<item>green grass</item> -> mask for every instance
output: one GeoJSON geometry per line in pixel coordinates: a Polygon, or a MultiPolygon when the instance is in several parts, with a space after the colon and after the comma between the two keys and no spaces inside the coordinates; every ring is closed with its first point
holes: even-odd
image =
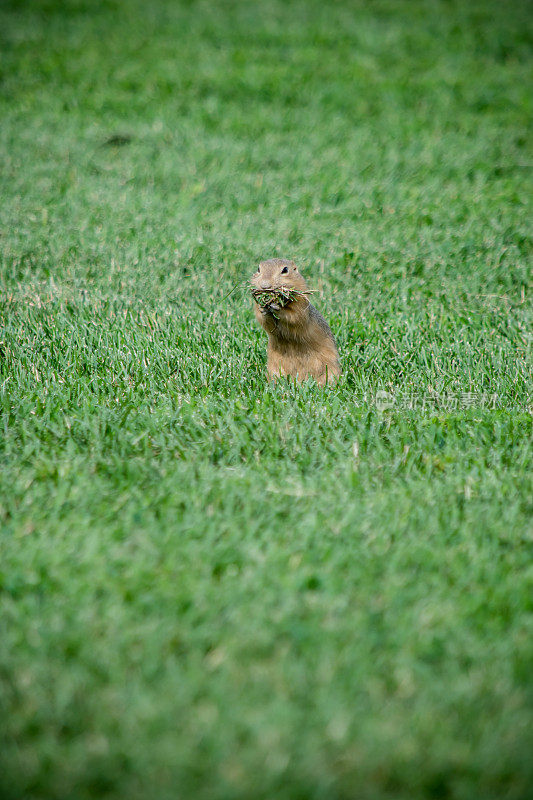
{"type": "Polygon", "coordinates": [[[0,795],[11,800],[114,798],[169,800],[417,800],[524,800],[533,786],[533,668],[531,238],[532,5],[526,2],[378,0],[371,2],[115,2],[12,0],[1,5],[0,401],[0,795]],[[276,256],[297,260],[338,340],[345,376],[336,388],[265,383],[265,338],[253,321],[251,297],[231,288],[249,278],[259,260],[276,256]]]}

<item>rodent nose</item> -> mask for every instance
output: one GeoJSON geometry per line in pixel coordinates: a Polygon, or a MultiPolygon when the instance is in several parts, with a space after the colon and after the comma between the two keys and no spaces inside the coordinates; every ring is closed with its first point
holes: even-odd
{"type": "Polygon", "coordinates": [[[270,287],[270,281],[266,280],[261,280],[260,283],[260,288],[265,289],[269,289],[270,287]]]}

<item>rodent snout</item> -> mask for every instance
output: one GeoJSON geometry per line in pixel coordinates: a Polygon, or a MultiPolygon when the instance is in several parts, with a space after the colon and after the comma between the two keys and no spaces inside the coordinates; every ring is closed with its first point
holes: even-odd
{"type": "Polygon", "coordinates": [[[260,288],[264,289],[268,289],[271,288],[270,283],[270,281],[266,280],[261,280],[260,283],[260,288]]]}

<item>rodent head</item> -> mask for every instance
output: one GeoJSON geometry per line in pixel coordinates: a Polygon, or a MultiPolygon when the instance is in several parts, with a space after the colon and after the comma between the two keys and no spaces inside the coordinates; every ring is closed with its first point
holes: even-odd
{"type": "Polygon", "coordinates": [[[275,258],[260,262],[257,272],[251,276],[251,285],[258,289],[264,289],[291,288],[301,290],[305,290],[307,286],[305,279],[299,272],[295,263],[289,260],[275,258]]]}

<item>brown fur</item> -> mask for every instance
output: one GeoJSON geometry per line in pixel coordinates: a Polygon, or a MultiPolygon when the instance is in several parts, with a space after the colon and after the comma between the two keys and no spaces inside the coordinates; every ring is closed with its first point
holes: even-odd
{"type": "MultiPolygon", "coordinates": [[[[268,335],[267,358],[267,370],[270,381],[280,376],[292,376],[302,382],[310,377],[315,379],[319,385],[335,382],[341,373],[337,348],[329,326],[318,311],[305,296],[301,296],[282,307],[271,306],[272,311],[255,305],[255,317],[268,335]]],[[[281,259],[271,259],[260,263],[258,271],[251,278],[252,286],[259,289],[273,289],[281,287],[306,290],[308,286],[293,261],[281,259]],[[287,269],[287,273],[282,273],[282,269],[287,269]]]]}

